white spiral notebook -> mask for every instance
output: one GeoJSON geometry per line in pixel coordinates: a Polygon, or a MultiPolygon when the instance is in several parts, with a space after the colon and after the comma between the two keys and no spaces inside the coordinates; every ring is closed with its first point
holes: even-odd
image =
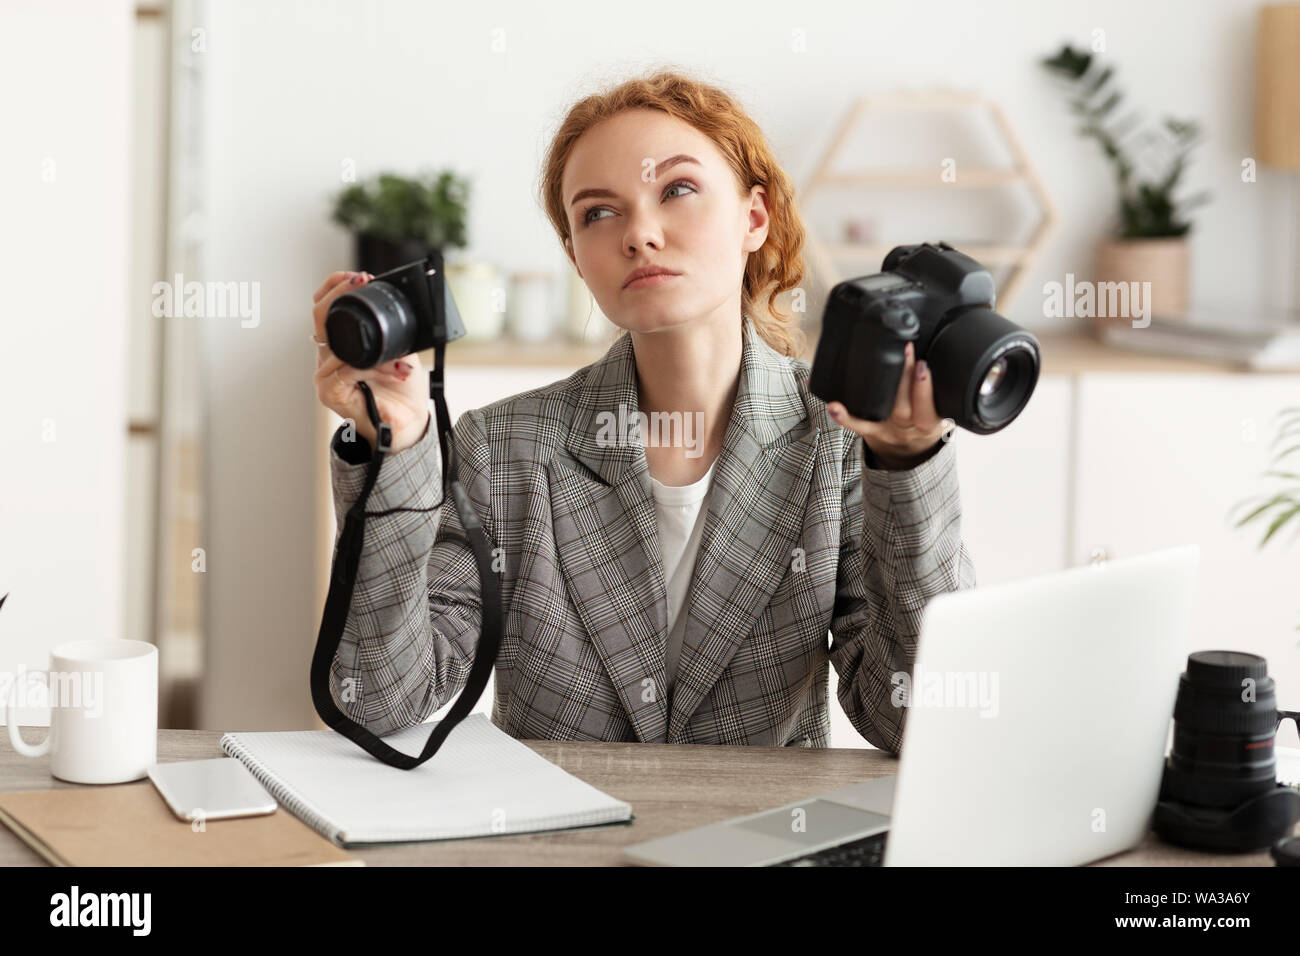
{"type": "MultiPolygon", "coordinates": [[[[626,822],[632,818],[632,806],[602,792],[555,765],[497,727],[484,713],[472,713],[456,726],[434,756],[413,770],[401,770],[383,763],[334,730],[279,732],[230,732],[221,737],[221,750],[244,763],[285,808],[339,846],[465,838],[545,831],[626,822]]],[[[434,725],[425,722],[382,738],[398,751],[418,755],[434,725]]]]}

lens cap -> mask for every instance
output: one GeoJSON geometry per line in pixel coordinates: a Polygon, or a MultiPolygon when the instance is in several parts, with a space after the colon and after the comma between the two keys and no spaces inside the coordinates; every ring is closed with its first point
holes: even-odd
{"type": "Polygon", "coordinates": [[[1189,680],[1200,684],[1239,687],[1245,678],[1261,683],[1268,675],[1266,658],[1251,653],[1227,650],[1196,651],[1188,656],[1186,671],[1189,680]]]}

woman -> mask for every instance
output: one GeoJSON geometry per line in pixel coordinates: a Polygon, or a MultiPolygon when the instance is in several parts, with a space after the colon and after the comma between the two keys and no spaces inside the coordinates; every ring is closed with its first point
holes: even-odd
{"type": "MultiPolygon", "coordinates": [[[[828,661],[836,668],[841,706],[867,742],[896,753],[900,748],[906,708],[896,701],[894,675],[911,670],[923,605],[937,593],[974,586],[974,567],[962,543],[954,450],[935,408],[924,364],[909,354],[892,417],[881,424],[856,419],[810,395],[798,327],[776,309],[775,298],[801,282],[803,232],[791,187],[760,130],[724,92],[674,73],[659,73],[579,101],[563,121],[546,159],[541,193],[549,219],[603,313],[625,331],[600,360],[551,385],[464,413],[455,428],[461,480],[499,557],[505,627],[495,675],[494,723],[520,738],[772,745],[829,746],[828,661]],[[627,425],[638,414],[683,425],[665,443],[627,425]]],[[[433,520],[413,510],[437,508],[441,499],[441,454],[418,355],[365,371],[352,370],[321,346],[315,380],[320,401],[355,424],[358,441],[332,440],[331,468],[338,521],[358,496],[374,437],[356,382],[367,381],[394,436],[366,510],[410,509],[370,520],[344,639],[334,661],[331,687],[341,709],[379,735],[420,722],[459,692],[468,676],[480,624],[479,575],[455,508],[439,508],[433,520]]],[[[337,271],[317,290],[314,318],[319,341],[330,301],[371,277],[337,271]]]]}

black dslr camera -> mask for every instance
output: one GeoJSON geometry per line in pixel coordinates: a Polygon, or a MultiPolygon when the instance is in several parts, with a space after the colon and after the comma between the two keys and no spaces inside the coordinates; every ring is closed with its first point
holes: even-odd
{"type": "Polygon", "coordinates": [[[841,282],[831,290],[810,375],[810,391],[825,402],[838,401],[855,417],[877,422],[886,420],[892,412],[905,360],[905,345],[913,341],[916,360],[926,359],[932,375],[935,407],[940,415],[973,432],[986,435],[1004,428],[1024,409],[1036,385],[1041,364],[1040,345],[1033,335],[993,311],[996,296],[992,276],[976,261],[942,242],[895,247],[884,259],[880,273],[841,282]]]}
{"type": "Polygon", "coordinates": [[[377,276],[364,286],[340,295],[328,308],[325,329],[330,350],[350,367],[365,369],[460,338],[466,333],[450,289],[444,279],[442,254],[435,250],[426,257],[377,276]]]}

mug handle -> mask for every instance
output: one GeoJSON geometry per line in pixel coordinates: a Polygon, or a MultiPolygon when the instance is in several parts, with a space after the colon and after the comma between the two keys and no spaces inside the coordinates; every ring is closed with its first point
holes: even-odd
{"type": "MultiPolygon", "coordinates": [[[[31,757],[38,757],[46,755],[50,749],[50,734],[38,744],[33,745],[27,743],[20,737],[18,725],[15,720],[16,710],[16,694],[11,691],[6,706],[6,719],[9,738],[14,750],[20,754],[31,757]]],[[[48,678],[48,673],[44,671],[27,671],[26,676],[38,674],[44,678],[48,678]]]]}

